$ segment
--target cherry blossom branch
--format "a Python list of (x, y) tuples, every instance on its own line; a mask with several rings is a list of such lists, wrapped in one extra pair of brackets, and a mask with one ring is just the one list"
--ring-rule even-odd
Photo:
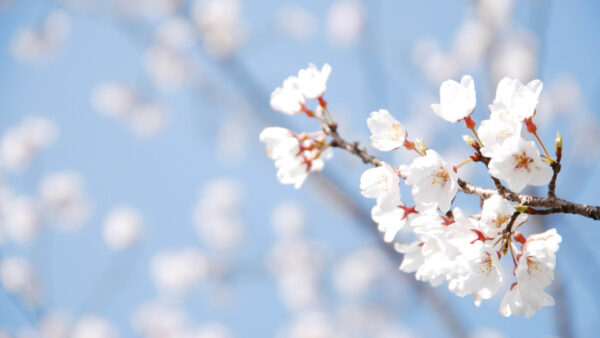
[[(529, 214), (536, 214), (543, 215), (560, 213), (575, 214), (590, 218), (596, 220), (600, 220), (600, 206), (595, 206), (583, 204), (579, 204), (555, 197), (539, 197), (516, 193), (503, 186), (499, 179), (492, 177), (497, 190), (480, 187), (458, 178), (458, 184), (462, 192), (468, 194), (473, 194), (485, 199), (490, 197), (494, 194), (499, 194), (506, 199), (526, 207), (523, 212)], [(341, 148), (359, 157), (364, 163), (368, 163), (374, 166), (380, 166), (383, 161), (375, 156), (371, 155), (364, 149), (359, 148), (359, 142), (349, 142), (343, 139), (339, 134), (335, 123), (331, 123), (324, 128), (324, 132), (332, 137), (331, 146)], [(561, 167), (557, 166), (554, 177), (558, 174)], [(559, 164), (558, 153), (557, 155), (557, 163)], [(481, 161), (485, 161), (484, 156)]]
[(376, 157), (372, 155), (368, 154), (365, 148), (361, 149), (358, 141), (351, 143), (346, 141), (339, 135), (337, 131), (337, 127), (338, 127), (336, 123), (330, 123), (324, 128), (324, 132), (330, 135), (333, 139), (330, 143), (331, 146), (334, 147), (342, 148), (351, 153), (359, 157), (366, 164), (371, 164), (377, 167), (382, 165), (382, 161)]

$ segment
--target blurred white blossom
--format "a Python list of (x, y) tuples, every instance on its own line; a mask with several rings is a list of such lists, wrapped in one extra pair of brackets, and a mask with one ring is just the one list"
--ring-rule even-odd
[(240, 4), (238, 0), (196, 0), (192, 6), (192, 16), (196, 24), (199, 29), (201, 38), (206, 51), (213, 56), (220, 59), (232, 56), (239, 48), (243, 40), (243, 30), (241, 25)]
[(192, 72), (192, 66), (185, 56), (175, 49), (166, 45), (158, 44), (152, 46), (145, 52), (144, 63), (146, 71), (149, 75), (158, 89), (177, 89), (188, 82)]
[(86, 316), (78, 321), (74, 326), (71, 333), (71, 338), (118, 338), (119, 334), (110, 322), (100, 317), (94, 316)]
[(38, 304), (40, 299), (40, 285), (32, 264), (25, 258), (14, 256), (3, 258), (0, 262), (0, 281), (3, 288), (8, 292), (16, 294), (29, 306), (34, 306)]
[(11, 51), (14, 57), (21, 61), (38, 62), (50, 59), (56, 52), (66, 39), (70, 31), (71, 20), (67, 12), (60, 10), (53, 10), (47, 16), (43, 25), (38, 28), (21, 28), (16, 34), (13, 39), (11, 47)]
[(75, 172), (65, 171), (51, 174), (44, 177), (39, 187), (39, 196), (42, 208), (50, 217), (58, 223), (60, 228), (65, 230), (76, 229), (80, 227), (88, 220), (91, 209), (91, 204), (85, 192), (83, 180), (79, 174)]
[(182, 5), (182, 0), (114, 0), (115, 4), (115, 7), (121, 15), (133, 19), (137, 19), (139, 18), (151, 20), (156, 20), (174, 14)]
[(359, 38), (365, 25), (365, 10), (359, 1), (355, 0), (339, 0), (334, 2), (329, 9), (327, 20), (327, 27), (330, 39), (333, 45), (342, 46), (347, 46), (356, 43)]
[(288, 5), (278, 12), (275, 19), (277, 27), (294, 38), (299, 39), (308, 39), (314, 36), (317, 30), (318, 26), (317, 20), (314, 14), (307, 10), (297, 5)]
[(185, 49), (191, 47), (194, 42), (194, 29), (191, 22), (181, 16), (173, 16), (164, 20), (157, 28), (155, 32), (155, 37), (159, 44), (173, 48), (180, 49)]
[(97, 86), (92, 93), (92, 103), (95, 109), (101, 113), (112, 117), (119, 118), (124, 117), (131, 112), (137, 103), (137, 95), (134, 89), (114, 82), (106, 82)]
[(242, 186), (238, 181), (227, 178), (220, 178), (209, 181), (203, 190), (202, 190), (194, 211), (194, 218), (196, 229), (207, 245), (212, 248), (219, 250), (231, 250), (240, 242), (243, 236), (244, 228), (244, 222), (239, 210), (242, 192)]
[(141, 214), (134, 208), (126, 206), (122, 206), (120, 207), (116, 207), (110, 210), (104, 221), (103, 230), (103, 238), (108, 247), (117, 251), (126, 249), (132, 246), (138, 241), (142, 231), (143, 225), (143, 220)]
[(40, 150), (53, 144), (58, 136), (58, 129), (55, 123), (50, 120), (39, 117), (30, 117), (24, 119), (19, 125), (9, 128), (2, 137), (0, 145), (0, 166), (6, 169), (13, 170), (20, 170), (28, 166)]
[(8, 190), (2, 190), (1, 195), (2, 202), (0, 205), (0, 228), (3, 228), (5, 236), (20, 244), (30, 244), (34, 239), (38, 233), (41, 225), (41, 211), (38, 204), (34, 199), (24, 196), (16, 195)]
[(187, 329), (189, 324), (187, 314), (179, 308), (158, 302), (144, 303), (133, 313), (132, 320), (133, 326), (140, 335), (147, 338), (179, 338)]
[(160, 292), (170, 296), (182, 296), (193, 287), (198, 285), (209, 274), (210, 264), (207, 256), (202, 252), (194, 248), (185, 248), (177, 251), (166, 251), (160, 252), (153, 257), (150, 266), (152, 279), (157, 288)]

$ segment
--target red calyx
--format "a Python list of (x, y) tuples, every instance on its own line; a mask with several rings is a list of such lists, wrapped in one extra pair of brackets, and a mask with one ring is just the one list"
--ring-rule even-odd
[(310, 170), (312, 166), (312, 160), (307, 158), (305, 155), (302, 155), (303, 159), (303, 163), (307, 166), (307, 172), (310, 171)]
[(447, 218), (448, 217), (442, 216), (441, 217), (443, 220), (442, 225), (447, 226), (451, 225), (451, 224), (455, 223), (455, 220)]
[(524, 121), (526, 125), (528, 132), (533, 133), (534, 133), (537, 131), (537, 127), (533, 121), (532, 120), (533, 116), (529, 118), (526, 118)]
[(480, 240), (485, 243), (486, 241), (494, 239), (484, 235), (482, 232), (476, 229), (471, 229), (471, 231), (475, 233), (477, 236), (478, 237), (474, 240), (470, 242), (470, 244), (474, 244), (476, 241)]
[(465, 117), (464, 119), (467, 129), (473, 130), (475, 128), (476, 124), (474, 120), (470, 116)]
[(413, 150), (415, 149), (415, 145), (414, 142), (413, 142), (406, 140), (404, 142), (404, 147), (408, 150)]
[(514, 240), (522, 244), (523, 245), (525, 244), (527, 240), (526, 239), (521, 232), (515, 232), (514, 235)]
[(398, 205), (398, 208), (400, 208), (404, 210), (404, 216), (403, 214), (402, 220), (406, 219), (409, 215), (410, 214), (414, 213), (418, 213), (415, 208), (416, 208), (416, 205), (411, 207), (410, 208), (403, 205)]
[(319, 105), (323, 107), (323, 108), (327, 107), (327, 103), (323, 98), (321, 95), (318, 99)]
[(307, 107), (303, 104), (301, 104), (301, 112), (303, 112), (309, 117), (313, 117), (315, 116), (314, 112), (306, 108)]

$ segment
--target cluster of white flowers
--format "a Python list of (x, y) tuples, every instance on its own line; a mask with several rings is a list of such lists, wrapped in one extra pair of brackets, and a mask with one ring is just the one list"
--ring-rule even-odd
[[(297, 134), (283, 128), (273, 127), (264, 129), (260, 137), (267, 146), (267, 152), (279, 168), (278, 177), (282, 183), (295, 183), (298, 188), (311, 168), (304, 154), (307, 150), (314, 151), (314, 143), (318, 144), (319, 152), (331, 145), (343, 147), (377, 166), (364, 172), (360, 180), (361, 195), (377, 200), (371, 214), (386, 243), (395, 242), (395, 248), (405, 256), (399, 269), (406, 272), (414, 272), (418, 280), (427, 281), (436, 287), (447, 280), (450, 291), (461, 297), (472, 294), (477, 305), (496, 294), (506, 278), (499, 261), (510, 252), (515, 267), (514, 272), (516, 281), (505, 296), (500, 313), (506, 316), (524, 314), (529, 317), (542, 307), (553, 304), (552, 297), (542, 291), (554, 278), (555, 256), (561, 238), (554, 229), (527, 237), (517, 230), (527, 222), (526, 207), (513, 205), (499, 194), (487, 195), (480, 214), (469, 216), (453, 204), (461, 185), (458, 169), (470, 162), (482, 162), (497, 185), (507, 184), (508, 188), (517, 193), (529, 185), (547, 185), (554, 175), (553, 161), (537, 133), (537, 127), (533, 121), (542, 87), (541, 81), (535, 80), (525, 85), (516, 79), (504, 78), (499, 82), (495, 99), (489, 107), (491, 115), (478, 126), (471, 117), (476, 105), (475, 85), (472, 76), (463, 76), (460, 82), (447, 80), (440, 86), (440, 103), (430, 105), (436, 115), (451, 123), (463, 121), (476, 138), (464, 135), (463, 139), (476, 152), (457, 165), (450, 164), (433, 149), (428, 149), (423, 139), (409, 140), (406, 128), (386, 110), (373, 111), (367, 120), (372, 146), (382, 152), (405, 148), (419, 155), (408, 164), (395, 167), (382, 161), (369, 161), (357, 146), (342, 145), (323, 95), (330, 69), (327, 64), (320, 73), (312, 64), (308, 69), (302, 69), (297, 77), (290, 77), (271, 95), (271, 104), (274, 109), (290, 115), (302, 113), (323, 123), (323, 131), (316, 133), (317, 141), (312, 141), (307, 134)], [(402, 179), (411, 189), (414, 206), (410, 207), (402, 201), (400, 183)], [(319, 103), (315, 113), (305, 107), (306, 99), (316, 99)], [(326, 138), (331, 134), (334, 139), (330, 144)], [(543, 150), (542, 155), (536, 144), (536, 139)], [(557, 143), (556, 147), (562, 147), (562, 140)], [(304, 144), (305, 140), (311, 140), (312, 144)]]
[(59, 10), (53, 10), (47, 16), (44, 23), (40, 27), (34, 28), (21, 28), (16, 34), (12, 42), (11, 51), (14, 57), (20, 61), (35, 62), (45, 61), (52, 57), (58, 48), (66, 39), (70, 31), (71, 21), (70, 17), (65, 11)]
[(165, 302), (156, 301), (143, 304), (135, 311), (132, 319), (134, 327), (141, 337), (150, 338), (171, 338), (186, 337), (209, 338), (231, 338), (233, 335), (228, 327), (222, 324), (211, 322), (205, 323), (198, 326), (193, 325), (188, 315), (181, 309)]
[(39, 304), (41, 287), (37, 276), (31, 263), (27, 260), (21, 257), (15, 256), (11, 256), (0, 259), (0, 286), (9, 292), (18, 295), (24, 302), (30, 306), (35, 306)]
[(3, 135), (0, 141), (0, 167), (9, 170), (21, 170), (29, 165), (39, 151), (53, 144), (58, 136), (58, 129), (55, 123), (47, 119), (40, 117), (30, 117), (23, 120), (19, 125), (9, 128)]
[(136, 91), (132, 88), (116, 83), (108, 82), (101, 84), (95, 88), (92, 94), (92, 104), (97, 111), (103, 114), (125, 122), (135, 133), (141, 136), (152, 136), (159, 132), (166, 125), (166, 111), (158, 103), (146, 102), (140, 99)]
[[(31, 244), (39, 232), (44, 221), (48, 221), (59, 230), (76, 230), (86, 223), (91, 212), (91, 202), (84, 189), (84, 180), (78, 173), (71, 171), (61, 171), (44, 176), (39, 184), (37, 194), (31, 195), (23, 195), (11, 186), (8, 181), (0, 181), (0, 240), (6, 238), (22, 245)], [(0, 169), (6, 169), (7, 173), (26, 170), (40, 151), (55, 142), (58, 134), (58, 128), (54, 122), (40, 117), (31, 117), (23, 120), (19, 125), (8, 128), (2, 136), (0, 143)]]
[[(526, 216), (517, 212), (509, 202), (496, 193), (484, 201), (481, 214), (469, 217), (459, 208), (450, 209), (458, 189), (458, 167), (450, 165), (434, 150), (428, 149), (420, 142), (421, 147), (416, 149), (420, 156), (408, 164), (395, 168), (385, 163), (379, 167), (365, 171), (361, 178), (361, 189), (363, 196), (377, 199), (377, 204), (373, 209), (373, 220), (378, 223), (386, 241), (393, 241), (399, 229), (407, 229), (417, 239), (410, 243), (396, 243), (396, 249), (405, 254), (400, 270), (414, 273), (417, 279), (430, 282), (434, 287), (447, 280), (450, 291), (461, 297), (470, 294), (474, 296), (476, 305), (493, 296), (505, 279), (499, 260), (510, 251), (514, 261), (516, 282), (507, 293), (501, 306), (501, 315), (522, 314), (529, 317), (543, 306), (553, 305), (552, 297), (542, 291), (552, 280), (555, 263), (554, 255), (561, 239), (554, 229), (525, 238), (521, 233), (513, 230), (526, 223)], [(522, 125), (524, 121), (528, 131), (535, 134), (535, 125), (532, 121), (542, 86), (538, 79), (525, 85), (514, 79), (504, 78), (499, 84), (494, 102), (490, 106), (491, 114), (490, 119), (482, 122), (476, 133), (474, 121), (469, 118), (475, 106), (475, 91), (472, 78), (464, 75), (460, 84), (451, 80), (444, 82), (440, 89), (440, 104), (433, 104), (432, 109), (440, 117), (450, 122), (465, 121), (468, 128), (474, 131), (479, 140), (471, 142), (489, 161), (488, 168), (491, 176), (505, 181), (510, 189), (518, 192), (528, 185), (545, 185), (550, 181), (553, 172), (549, 155), (541, 155), (534, 141), (526, 140), (522, 134)], [(400, 147), (406, 143), (404, 128), (387, 113), (374, 112), (367, 122), (372, 133), (373, 147), (386, 152)], [(407, 208), (400, 200), (399, 178), (404, 178), (407, 185), (411, 186), (415, 207)], [(515, 243), (521, 243), (520, 251)]]
[(80, 228), (88, 219), (91, 211), (91, 203), (85, 192), (83, 179), (78, 173), (70, 171), (64, 171), (51, 174), (45, 177), (40, 184), (39, 191), (39, 196), (42, 208), (51, 219), (56, 221), (61, 229), (67, 230)]
[(177, 251), (164, 251), (159, 253), (154, 256), (151, 262), (151, 272), (154, 283), (159, 291), (164, 295), (178, 297), (183, 296), (192, 288), (196, 286), (205, 279), (209, 272), (209, 260), (205, 253), (195, 248), (187, 248)]
[[(381, 304), (375, 309), (372, 305), (372, 294), (389, 294), (386, 285), (393, 285), (393, 290), (398, 290), (397, 276), (384, 273), (393, 270), (393, 266), (387, 260), (383, 251), (377, 247), (365, 247), (345, 253), (341, 260), (337, 260), (329, 278), (325, 278), (328, 255), (322, 255), (316, 243), (312, 242), (305, 231), (307, 225), (307, 214), (302, 206), (294, 202), (282, 202), (274, 208), (271, 219), (276, 235), (276, 243), (267, 256), (267, 262), (269, 269), (277, 283), (280, 298), (292, 317), (289, 323), (283, 327), (279, 336), (288, 337), (411, 337), (415, 336), (397, 323), (388, 304)], [(338, 300), (334, 308), (322, 301), (326, 288), (324, 280), (331, 280), (331, 285), (337, 294)], [(386, 277), (394, 280), (390, 283), (384, 283)], [(395, 307), (395, 301), (390, 301)]]
[(199, 30), (200, 36), (204, 47), (208, 53), (217, 58), (227, 58), (233, 55), (240, 47), (243, 41), (243, 31), (241, 23), (241, 6), (239, 0), (198, 0), (193, 3), (191, 10), (191, 14), (194, 21)]
[(323, 258), (315, 248), (314, 244), (307, 239), (304, 233), (306, 218), (304, 209), (300, 205), (290, 202), (285, 202), (278, 205), (273, 212), (271, 221), (277, 233), (277, 241), (267, 257), (267, 264), (271, 273), (276, 279), (278, 286), (280, 297), (287, 308), (298, 315), (313, 311), (320, 307), (321, 291), (318, 285), (322, 270)]
[(194, 211), (194, 219), (195, 227), (199, 235), (209, 247), (223, 254), (236, 248), (242, 239), (244, 234), (244, 222), (239, 210), (240, 208), (242, 196), (242, 186), (238, 181), (228, 178), (218, 178), (210, 181), (202, 190)]
[[(308, 175), (312, 171), (319, 171), (323, 169), (324, 161), (331, 157), (331, 150), (325, 142), (327, 136), (321, 131), (310, 133), (297, 133), (281, 127), (270, 127), (264, 129), (260, 135), (260, 140), (265, 143), (269, 157), (275, 160), (275, 164), (278, 169), (277, 176), (280, 182), (284, 184), (293, 184), (297, 189), (301, 186)], [(323, 111), (327, 109), (326, 102), (323, 98), (326, 88), (327, 81), (332, 68), (326, 63), (320, 71), (311, 63), (308, 68), (299, 70), (298, 76), (290, 76), (283, 82), (283, 86), (276, 89), (271, 95), (271, 105), (273, 109), (289, 115), (304, 113), (311, 117), (321, 118)], [(316, 113), (306, 107), (306, 99), (311, 100), (317, 100), (318, 104)]]

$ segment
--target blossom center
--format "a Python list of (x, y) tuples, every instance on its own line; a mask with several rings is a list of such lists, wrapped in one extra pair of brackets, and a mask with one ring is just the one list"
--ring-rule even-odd
[(503, 225), (509, 217), (508, 215), (503, 215), (501, 214), (497, 216), (497, 217), (493, 222), (496, 226), (496, 228), (499, 228), (503, 226)]
[(443, 168), (440, 168), (440, 170), (435, 171), (429, 176), (432, 180), (432, 184), (437, 184), (442, 185), (442, 186), (446, 184), (450, 178), (448, 171)]
[[(530, 257), (527, 257), (527, 262), (528, 272), (531, 276), (532, 273), (540, 270), (539, 262), (536, 260), (532, 259), (531, 255)], [(533, 271), (534, 270), (536, 271)]]
[(486, 253), (486, 257), (481, 260), (480, 264), (481, 270), (480, 268), (480, 273), (488, 273), (492, 268), (492, 263), (493, 265), (492, 259), (490, 255)]
[(399, 141), (403, 139), (403, 128), (401, 124), (397, 123), (393, 123), (389, 132), (385, 134), (386, 137), (395, 141)]
[(517, 169), (524, 169), (528, 171), (530, 171), (529, 165), (533, 162), (532, 158), (528, 156), (525, 152), (521, 152), (523, 153), (513, 155), (513, 162), (516, 170)]

